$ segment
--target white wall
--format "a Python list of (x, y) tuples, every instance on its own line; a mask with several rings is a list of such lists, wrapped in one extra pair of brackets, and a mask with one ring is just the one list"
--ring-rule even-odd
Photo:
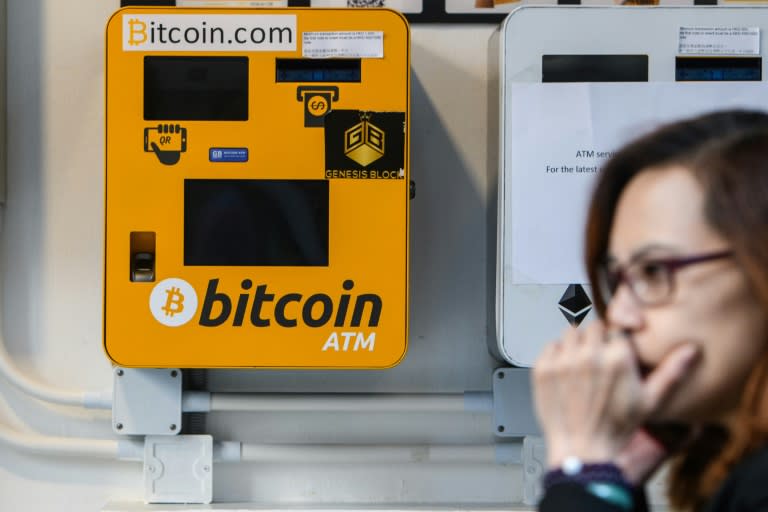
[[(7, 347), (19, 366), (41, 380), (65, 388), (100, 390), (111, 386), (110, 366), (101, 350), (101, 269), (102, 263), (104, 26), (119, 1), (8, 0), (8, 198), (2, 221), (2, 329)], [(413, 26), (412, 175), (417, 184), (417, 197), (412, 203), (411, 336), (408, 356), (400, 366), (390, 371), (330, 373), (242, 372), (216, 371), (209, 376), (212, 389), (282, 391), (459, 392), (491, 389), (491, 371), (498, 365), (487, 352), (488, 271), (493, 268), (493, 254), (488, 251), (489, 175), (486, 165), (487, 41), (495, 26), (419, 26)], [(509, 505), (520, 500), (519, 467), (490, 465), (464, 466), (384, 465), (329, 466), (310, 462), (302, 465), (217, 465), (213, 492), (216, 501), (254, 501), (262, 503), (493, 504)], [(218, 438), (256, 442), (481, 443), (491, 440), (492, 426), (488, 415), (420, 414), (416, 415), (287, 413), (277, 414), (217, 413), (208, 417), (208, 430)], [(141, 500), (143, 490), (139, 463), (54, 459), (24, 454), (0, 445), (0, 509), (18, 512), (49, 510), (98, 511), (108, 500)], [(48, 407), (26, 398), (0, 378), (0, 421), (21, 429), (31, 429), (50, 435), (112, 438), (108, 414)]]

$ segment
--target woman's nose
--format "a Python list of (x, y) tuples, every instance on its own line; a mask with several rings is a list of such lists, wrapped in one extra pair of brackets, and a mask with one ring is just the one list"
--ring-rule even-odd
[(609, 326), (624, 329), (637, 329), (642, 326), (643, 318), (643, 313), (642, 306), (629, 287), (626, 282), (622, 282), (618, 287), (608, 303), (606, 310), (606, 320)]

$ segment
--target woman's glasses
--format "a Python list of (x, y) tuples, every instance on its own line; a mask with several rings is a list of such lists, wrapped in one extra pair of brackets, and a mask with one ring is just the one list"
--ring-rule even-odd
[(600, 266), (597, 270), (598, 284), (606, 304), (610, 301), (622, 283), (626, 283), (632, 293), (640, 303), (649, 306), (661, 305), (673, 296), (675, 281), (674, 276), (679, 269), (692, 265), (729, 257), (733, 255), (730, 249), (717, 252), (676, 258), (645, 259), (632, 262), (624, 266), (607, 263)]

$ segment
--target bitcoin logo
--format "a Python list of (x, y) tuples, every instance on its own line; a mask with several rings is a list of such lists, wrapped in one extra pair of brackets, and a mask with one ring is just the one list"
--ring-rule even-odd
[(129, 45), (134, 46), (147, 42), (146, 23), (138, 19), (133, 18), (128, 20), (129, 30), (129, 37), (128, 41)]
[(197, 294), (192, 286), (187, 282), (178, 278), (168, 278), (156, 284), (150, 295), (149, 302), (150, 311), (155, 319), (162, 324), (171, 327), (177, 327), (186, 324), (195, 315), (198, 304)]
[(308, 108), (310, 114), (316, 117), (320, 117), (325, 115), (328, 111), (329, 107), (328, 99), (320, 95), (316, 95), (309, 98), (306, 104)]
[(182, 313), (184, 309), (184, 295), (180, 292), (179, 288), (173, 287), (166, 290), (167, 298), (165, 305), (162, 308), (166, 316), (174, 316), (175, 314)]

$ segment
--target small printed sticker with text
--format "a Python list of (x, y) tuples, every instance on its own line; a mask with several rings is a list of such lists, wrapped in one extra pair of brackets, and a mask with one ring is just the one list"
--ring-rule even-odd
[(209, 162), (248, 162), (248, 148), (209, 148)]

